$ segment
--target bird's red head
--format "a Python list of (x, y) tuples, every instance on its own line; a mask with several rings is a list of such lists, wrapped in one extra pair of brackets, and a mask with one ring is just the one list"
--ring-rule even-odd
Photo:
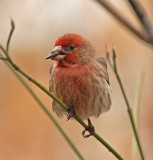
[(75, 47), (85, 44), (87, 40), (81, 36), (73, 33), (67, 33), (69, 34), (65, 34), (64, 36), (58, 38), (56, 42), (55, 43), (55, 48), (57, 46), (61, 46), (62, 48), (65, 47), (75, 46)]
[(58, 38), (55, 43), (55, 46), (51, 53), (50, 53), (46, 59), (52, 58), (51, 59), (61, 62), (59, 63), (62, 63), (63, 61), (70, 64), (82, 63), (87, 60), (88, 57), (92, 57), (95, 53), (95, 51), (91, 44), (88, 40), (81, 36), (73, 33), (68, 33), (63, 36)]

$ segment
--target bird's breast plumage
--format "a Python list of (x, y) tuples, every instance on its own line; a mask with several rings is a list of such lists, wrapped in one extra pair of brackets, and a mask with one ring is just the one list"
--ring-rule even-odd
[[(96, 72), (100, 72), (100, 67), (98, 71), (91, 66), (85, 64), (79, 65), (81, 66), (64, 67), (60, 67), (55, 64), (52, 71), (50, 79), (50, 91), (52, 91), (57, 97), (63, 101), (66, 105), (74, 107), (74, 109), (76, 113), (80, 118), (85, 119), (89, 118), (90, 116), (94, 116), (98, 117), (101, 113), (109, 109), (111, 104), (111, 92), (109, 86), (102, 73), (100, 74)], [(52, 103), (53, 110), (56, 112), (59, 117), (61, 117), (66, 114), (66, 113), (58, 103), (53, 100)]]

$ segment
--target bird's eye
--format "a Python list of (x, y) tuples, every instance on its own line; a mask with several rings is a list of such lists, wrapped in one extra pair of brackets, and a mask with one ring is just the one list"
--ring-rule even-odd
[(70, 49), (73, 50), (74, 50), (75, 46), (70, 46)]

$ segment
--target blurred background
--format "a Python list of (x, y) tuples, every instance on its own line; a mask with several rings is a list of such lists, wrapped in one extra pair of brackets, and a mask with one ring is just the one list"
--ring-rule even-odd
[[(11, 41), (10, 51), (12, 57), (21, 68), (40, 82), (48, 89), (49, 71), (52, 61), (45, 61), (45, 57), (49, 54), (53, 47), (57, 37), (69, 32), (80, 34), (90, 40), (96, 48), (97, 54), (105, 57), (105, 46), (107, 45), (111, 48), (113, 42), (115, 46), (117, 54), (117, 61), (118, 69), (132, 108), (135, 103), (136, 92), (141, 72), (145, 72), (145, 77), (143, 87), (141, 101), (139, 133), (145, 156), (147, 160), (153, 159), (152, 149), (153, 143), (153, 105), (152, 101), (153, 97), (153, 52), (150, 46), (138, 39), (115, 20), (106, 10), (93, 0), (38, 0), (13, 0), (0, 0), (0, 42), (5, 46), (10, 29), (10, 18), (12, 17), (15, 22), (16, 28)], [(0, 63), (0, 160), (62, 160), (60, 159), (74, 160), (78, 159), (65, 140), (51, 121), (37, 103), (31, 96), (21, 83), (1, 60)], [(131, 126), (127, 112), (126, 106), (116, 79), (109, 65), (108, 68), (113, 96), (113, 103), (110, 111), (102, 115), (97, 119), (92, 118), (92, 120), (97, 132), (126, 159), (131, 159), (131, 149), (133, 132)], [(46, 105), (50, 111), (56, 118), (79, 149), (86, 159), (91, 160), (112, 160), (116, 159), (107, 149), (92, 137), (84, 139), (81, 134), (83, 127), (74, 121), (66, 121), (66, 119), (60, 119), (52, 112), (50, 98), (34, 85), (29, 83)], [(121, 13), (135, 25), (139, 27), (137, 20), (127, 3), (121, 0), (110, 0), (121, 12)], [(149, 0), (140, 0), (153, 22), (153, 1)]]

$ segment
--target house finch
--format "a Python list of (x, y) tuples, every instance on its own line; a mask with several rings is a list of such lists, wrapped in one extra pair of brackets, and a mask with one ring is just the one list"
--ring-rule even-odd
[(52, 106), (53, 110), (57, 115), (58, 117), (62, 117), (65, 115), (70, 119), (74, 112), (83, 120), (88, 118), (88, 124), (91, 129), (91, 133), (89, 135), (85, 135), (85, 130), (83, 133), (84, 137), (87, 137), (94, 133), (94, 128), (91, 123), (89, 117), (93, 116), (98, 117), (102, 113), (109, 110), (111, 103), (111, 91), (109, 83), (109, 76), (107, 72), (107, 65), (105, 59), (101, 57), (96, 56), (96, 53), (94, 48), (90, 42), (82, 36), (73, 33), (69, 33), (60, 37), (56, 40), (54, 49), (52, 51), (45, 59), (51, 59), (56, 61), (51, 68), (50, 73), (49, 90), (52, 92), (69, 107), (70, 113), (66, 112), (55, 100), (52, 100)]

